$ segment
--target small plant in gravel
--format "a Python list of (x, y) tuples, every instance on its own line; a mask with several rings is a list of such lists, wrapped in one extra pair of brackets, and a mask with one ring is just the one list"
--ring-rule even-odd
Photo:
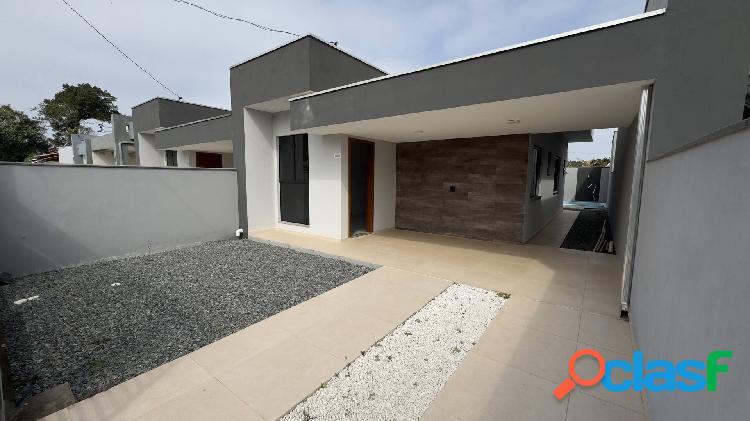
[(314, 417), (306, 410), (308, 409), (303, 409), (303, 415), (302, 413), (303, 419), (305, 421), (310, 421), (314, 419)]
[(458, 333), (462, 333), (462, 331), (460, 327), (456, 327), (456, 332)]
[(374, 400), (376, 396), (377, 395), (373, 392), (370, 392), (368, 396), (368, 400)]
[(508, 293), (502, 292), (497, 292), (497, 296), (503, 299), (508, 299), (512, 296)]
[(406, 336), (411, 336), (412, 334), (411, 332), (407, 331), (405, 331), (404, 334)]
[(456, 354), (460, 352), (461, 350), (458, 346), (454, 346), (451, 351), (454, 354)]

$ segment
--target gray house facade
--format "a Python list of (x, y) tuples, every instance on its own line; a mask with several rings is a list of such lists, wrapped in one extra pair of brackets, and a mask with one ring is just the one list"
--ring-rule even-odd
[[(561, 211), (564, 192), (563, 168), (570, 142), (590, 141), (590, 129), (618, 127), (609, 203), (615, 246), (622, 265), (621, 310), (630, 317), (635, 340), (647, 358), (673, 359), (701, 357), (718, 343), (731, 347), (750, 339), (745, 328), (750, 320), (744, 312), (725, 307), (733, 296), (747, 296), (736, 262), (747, 257), (746, 243), (698, 251), (686, 246), (691, 223), (668, 219), (661, 202), (672, 193), (662, 182), (669, 174), (667, 160), (686, 151), (701, 153), (697, 146), (715, 138), (717, 130), (745, 130), (747, 123), (742, 122), (750, 67), (750, 2), (743, 0), (651, 0), (642, 14), (391, 76), (381, 70), (309, 34), (230, 68), (231, 111), (158, 98), (133, 108), (133, 135), (139, 166), (199, 166), (198, 156), (215, 155), (211, 164), (237, 168), (239, 226), (246, 232), (274, 228), (339, 239), (392, 228), (491, 240), (526, 243)], [(727, 419), (740, 419), (747, 403), (731, 405), (708, 394), (651, 394), (647, 396), (652, 419), (695, 419), (696, 414), (725, 414)], [(732, 376), (725, 386), (737, 392), (726, 395), (746, 403), (742, 376)], [(750, 359), (739, 355), (734, 361), (738, 373), (750, 373)], [(702, 313), (698, 322), (693, 309), (704, 305), (721, 310)], [(721, 293), (711, 294), (710, 281), (722, 286)], [(685, 291), (693, 288), (707, 293), (695, 298)], [(704, 334), (712, 326), (723, 326), (709, 338)], [(672, 236), (681, 240), (672, 246), (664, 243)], [(713, 257), (724, 267), (711, 270)], [(680, 184), (674, 191), (689, 192)]]

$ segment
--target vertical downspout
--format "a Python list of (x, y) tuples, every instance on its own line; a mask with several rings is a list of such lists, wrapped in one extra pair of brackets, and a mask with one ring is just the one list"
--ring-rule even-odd
[(633, 180), (630, 198), (627, 236), (624, 260), (623, 275), (621, 291), (621, 309), (624, 315), (629, 311), (636, 247), (638, 232), (639, 214), (641, 206), (641, 197), (642, 193), (650, 124), (650, 114), (653, 85), (643, 89), (639, 108), (636, 139)]

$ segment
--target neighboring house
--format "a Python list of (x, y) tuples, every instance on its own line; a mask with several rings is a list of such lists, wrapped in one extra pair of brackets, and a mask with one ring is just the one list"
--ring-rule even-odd
[(171, 166), (178, 167), (233, 168), (233, 147), (231, 139), (230, 111), (222, 109), (162, 98), (155, 98), (133, 108), (133, 122), (135, 137), (135, 147), (138, 159), (137, 165), (149, 167)]
[(112, 166), (117, 165), (133, 165), (137, 162), (133, 138), (132, 118), (121, 114), (111, 114), (111, 121), (112, 132), (104, 135), (80, 134), (71, 134), (71, 145), (66, 147), (58, 148), (59, 164), (82, 164)]

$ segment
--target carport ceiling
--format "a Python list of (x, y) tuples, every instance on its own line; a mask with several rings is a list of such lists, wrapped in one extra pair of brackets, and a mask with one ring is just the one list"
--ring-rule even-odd
[(597, 87), (538, 96), (431, 111), (311, 128), (306, 131), (315, 134), (343, 134), (370, 139), (377, 139), (396, 143), (431, 140), (528, 133), (547, 133), (630, 126), (637, 112), (643, 87), (649, 85), (653, 81), (636, 81), (627, 83)]

